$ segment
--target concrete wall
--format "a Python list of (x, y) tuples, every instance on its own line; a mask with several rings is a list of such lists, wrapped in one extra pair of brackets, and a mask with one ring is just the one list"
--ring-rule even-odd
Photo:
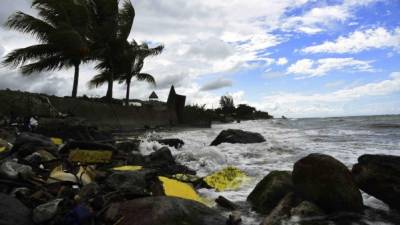
[(37, 115), (41, 117), (52, 117), (56, 116), (57, 112), (66, 113), (78, 117), (83, 118), (90, 124), (114, 129), (127, 130), (141, 128), (147, 126), (152, 127), (173, 125), (177, 123), (177, 119), (176, 112), (170, 110), (166, 107), (162, 107), (147, 105), (142, 107), (124, 106), (117, 104), (108, 104), (80, 98), (81, 99), (64, 98), (21, 92), (4, 90), (0, 92), (0, 114), (9, 116), (12, 111), (19, 116), (32, 115)]

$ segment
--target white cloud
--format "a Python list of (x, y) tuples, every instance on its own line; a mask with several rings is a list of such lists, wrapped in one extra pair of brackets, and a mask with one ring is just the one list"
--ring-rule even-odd
[[(302, 116), (329, 115), (339, 115), (345, 113), (355, 113), (353, 112), (342, 112), (341, 104), (342, 105), (349, 103), (361, 98), (372, 96), (384, 96), (400, 92), (400, 72), (395, 72), (390, 75), (390, 79), (385, 80), (378, 82), (374, 82), (350, 88), (343, 89), (329, 93), (323, 94), (308, 94), (310, 95), (299, 93), (281, 93), (265, 97), (263, 104), (258, 106), (276, 115)], [(399, 109), (397, 106), (397, 113), (400, 113)], [(385, 111), (383, 108), (381, 113)]]
[(390, 31), (382, 27), (377, 27), (379, 28), (356, 31), (347, 36), (340, 36), (337, 40), (333, 41), (327, 41), (319, 45), (310, 46), (302, 49), (303, 52), (308, 53), (355, 53), (371, 49), (392, 48), (396, 50), (400, 50), (400, 27)]
[(311, 59), (305, 59), (299, 60), (295, 63), (289, 66), (287, 70), (287, 74), (293, 74), (298, 75), (302, 78), (322, 76), (326, 75), (329, 71), (341, 70), (345, 69), (348, 71), (361, 71), (370, 72), (374, 70), (371, 65), (371, 61), (366, 61), (358, 60), (351, 58), (322, 58), (324, 59), (319, 59), (315, 61)]
[(284, 19), (283, 23), (281, 28), (284, 30), (302, 32), (310, 35), (322, 32), (328, 28), (336, 23), (343, 23), (348, 20), (353, 18), (353, 12), (356, 8), (370, 4), (380, 0), (344, 0), (341, 4), (331, 5), (325, 5), (318, 7), (313, 8), (302, 15), (289, 17)]
[(287, 58), (283, 57), (281, 58), (279, 58), (276, 63), (279, 65), (286, 65), (288, 62)]

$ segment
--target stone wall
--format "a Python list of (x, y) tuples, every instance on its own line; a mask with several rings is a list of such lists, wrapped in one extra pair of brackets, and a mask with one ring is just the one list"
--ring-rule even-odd
[(110, 104), (83, 98), (75, 99), (64, 97), (49, 96), (24, 92), (4, 90), (0, 90), (0, 115), (10, 116), (12, 112), (18, 116), (36, 115), (40, 117), (55, 117), (59, 113), (67, 114), (84, 119), (90, 124), (102, 127), (123, 130), (127, 130), (148, 127), (152, 127), (173, 125), (177, 123), (177, 119), (176, 112), (165, 107), (146, 105), (142, 107), (128, 106), (123, 106), (119, 104)]

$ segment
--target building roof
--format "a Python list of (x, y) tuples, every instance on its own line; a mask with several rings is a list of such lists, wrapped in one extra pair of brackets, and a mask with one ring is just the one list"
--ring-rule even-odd
[(149, 99), (158, 99), (158, 98), (157, 94), (153, 91), (149, 97)]

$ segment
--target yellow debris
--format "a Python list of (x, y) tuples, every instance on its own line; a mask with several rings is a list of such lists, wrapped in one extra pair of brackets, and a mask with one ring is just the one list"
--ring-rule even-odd
[(180, 198), (187, 199), (199, 202), (204, 204), (203, 200), (193, 188), (191, 185), (176, 180), (163, 177), (160, 176), (159, 179), (163, 184), (164, 191), (166, 196), (178, 197)]
[(127, 165), (125, 166), (114, 167), (113, 170), (118, 171), (137, 171), (142, 169), (144, 167), (140, 166)]
[(6, 147), (0, 147), (0, 153), (1, 153), (6, 151)]
[(112, 151), (102, 150), (88, 150), (74, 149), (76, 150), (71, 150), (69, 154), (69, 159), (71, 162), (90, 163), (88, 164), (95, 163), (108, 163), (111, 161), (112, 155)]
[(51, 137), (51, 139), (52, 143), (56, 145), (60, 145), (63, 144), (63, 140), (61, 138)]
[(238, 189), (243, 183), (249, 179), (247, 175), (244, 172), (237, 168), (233, 167), (228, 167), (220, 171), (214, 173), (202, 179), (208, 184), (208, 185), (216, 189), (217, 191), (234, 190)]
[(78, 179), (80, 180), (83, 185), (86, 185), (92, 183), (95, 178), (95, 174), (94, 170), (91, 166), (83, 167), (81, 166), (77, 174)]
[(62, 181), (77, 183), (77, 179), (75, 175), (73, 174), (64, 172), (62, 166), (57, 166), (59, 167), (54, 168), (50, 174), (49, 179), (48, 177), (47, 183), (51, 183), (64, 182)]

